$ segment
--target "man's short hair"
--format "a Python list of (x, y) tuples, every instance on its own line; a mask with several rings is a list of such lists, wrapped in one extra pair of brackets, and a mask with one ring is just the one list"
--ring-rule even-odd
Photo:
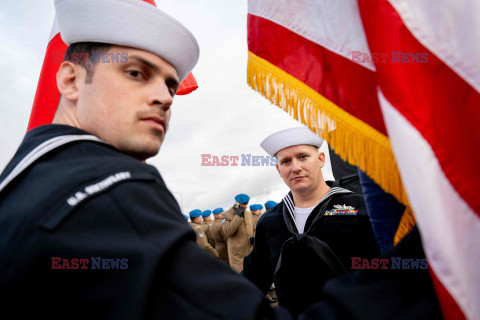
[(77, 42), (79, 43), (74, 43), (68, 47), (64, 55), (63, 61), (69, 61), (75, 64), (82, 66), (86, 71), (86, 78), (85, 83), (91, 83), (94, 73), (95, 65), (92, 61), (92, 54), (95, 52), (105, 52), (109, 50), (112, 45), (107, 43), (85, 42)]

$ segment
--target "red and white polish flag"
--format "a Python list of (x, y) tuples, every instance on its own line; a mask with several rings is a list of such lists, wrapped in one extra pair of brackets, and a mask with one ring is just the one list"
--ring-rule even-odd
[[(30, 117), (27, 129), (27, 131), (39, 126), (51, 123), (57, 108), (59, 100), (59, 94), (56, 83), (56, 74), (61, 63), (65, 52), (68, 47), (61, 38), (59, 26), (55, 18), (51, 31), (42, 68), (39, 79)], [(194, 76), (191, 72), (181, 83), (176, 95), (186, 95), (197, 89), (198, 85)], [(142, 0), (144, 1), (156, 6), (154, 0)]]

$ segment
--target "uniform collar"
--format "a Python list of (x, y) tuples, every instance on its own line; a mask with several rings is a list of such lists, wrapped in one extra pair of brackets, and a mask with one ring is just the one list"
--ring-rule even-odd
[(38, 159), (47, 153), (65, 144), (81, 140), (86, 140), (104, 143), (102, 140), (80, 129), (64, 125), (52, 124), (35, 128), (27, 133), (17, 151), (12, 159), (6, 167), (0, 176), (0, 192), (16, 177), (25, 170)]
[[(298, 230), (296, 229), (295, 220), (294, 202), (291, 190), (283, 199), (283, 211), (284, 219), (288, 219), (287, 225), (291, 225), (293, 228), (295, 233), (298, 234)], [(313, 212), (335, 194), (340, 194), (353, 193), (352, 191), (339, 187), (338, 183), (334, 181), (326, 181), (326, 183), (331, 189), (324, 195), (320, 201), (315, 207), (312, 212)]]
[(50, 139), (63, 135), (89, 135), (89, 133), (80, 129), (65, 125), (53, 124), (49, 124), (51, 125), (46, 125), (35, 128), (27, 132), (23, 140), (9, 164), (7, 166), (2, 174), (9, 173), (16, 165), (35, 148)]

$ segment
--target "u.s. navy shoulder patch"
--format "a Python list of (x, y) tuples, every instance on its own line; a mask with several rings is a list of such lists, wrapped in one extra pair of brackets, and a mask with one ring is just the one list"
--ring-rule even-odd
[(132, 179), (132, 176), (130, 172), (126, 171), (127, 172), (120, 172), (113, 174), (102, 180), (93, 184), (86, 186), (83, 190), (79, 190), (70, 196), (67, 200), (68, 205), (72, 207), (76, 206), (80, 202), (81, 202), (90, 196), (94, 195), (97, 193), (107, 189), (114, 185), (123, 180)]
[(339, 204), (333, 206), (334, 208), (335, 209), (325, 210), (327, 211), (323, 214), (326, 216), (334, 216), (334, 215), (338, 216), (342, 215), (343, 216), (348, 215), (352, 216), (357, 215), (358, 211), (359, 210), (355, 210), (355, 208), (351, 206), (346, 206), (345, 204), (341, 205), (337, 205)]
[(62, 205), (51, 214), (45, 216), (42, 221), (41, 225), (48, 231), (52, 231), (77, 207), (95, 197), (112, 189), (119, 184), (129, 181), (151, 181), (155, 179), (153, 175), (149, 172), (143, 171), (138, 171), (134, 169), (130, 169), (127, 171), (123, 171), (110, 173), (98, 179), (93, 180), (82, 186), (76, 186), (72, 191), (67, 194), (66, 199), (62, 201)]

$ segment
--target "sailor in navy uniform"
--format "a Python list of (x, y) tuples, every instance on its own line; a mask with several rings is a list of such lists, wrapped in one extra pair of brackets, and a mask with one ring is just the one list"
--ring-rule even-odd
[[(324, 154), (317, 152), (323, 141), (304, 126), (280, 131), (266, 138), (261, 145), (271, 156), (276, 156), (278, 160), (277, 169), (291, 191), (284, 197), (283, 201), (267, 211), (258, 222), (253, 252), (245, 258), (243, 274), (260, 288), (263, 292), (267, 292), (273, 280), (275, 284), (279, 304), (288, 308), (292, 313), (296, 314), (320, 298), (320, 289), (327, 278), (349, 273), (351, 264), (351, 257), (371, 258), (380, 254), (362, 196), (339, 187), (332, 181), (325, 182), (320, 169), (324, 163)], [(315, 264), (317, 254), (330, 262), (329, 269), (322, 272), (321, 266)], [(346, 205), (350, 210), (336, 210)]]

